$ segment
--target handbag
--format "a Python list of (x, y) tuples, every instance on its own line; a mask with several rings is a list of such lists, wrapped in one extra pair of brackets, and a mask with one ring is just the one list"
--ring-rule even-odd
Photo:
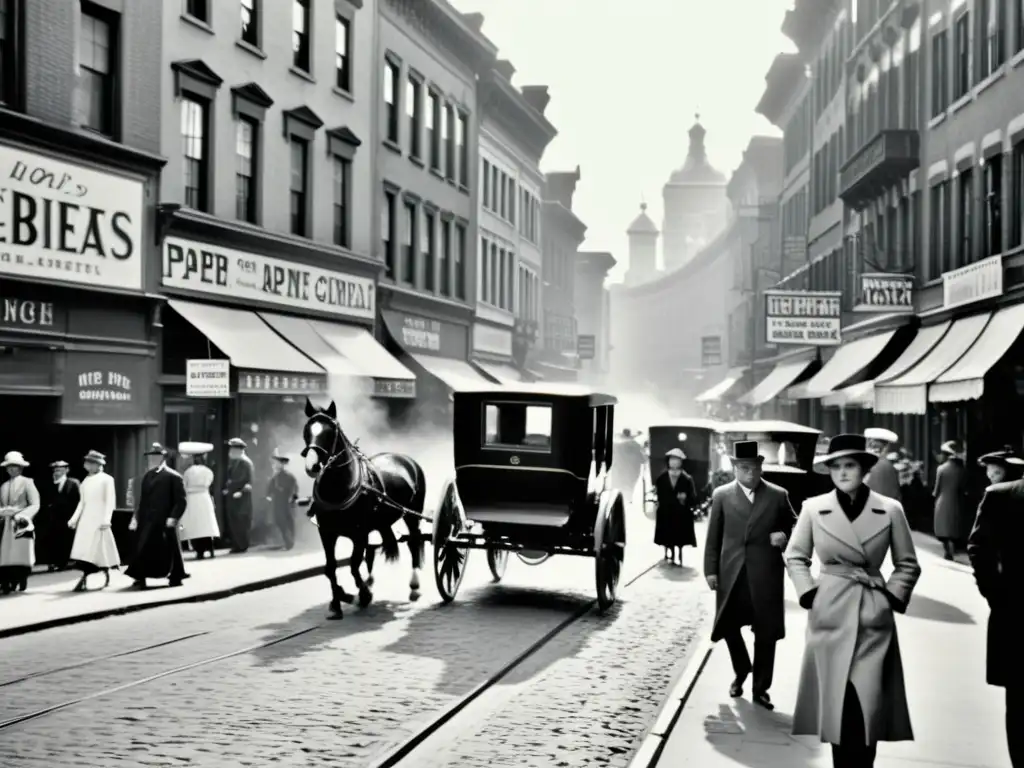
[(35, 527), (31, 520), (22, 518), (20, 519), (15, 519), (15, 528), (14, 539), (27, 539), (31, 540), (35, 539)]

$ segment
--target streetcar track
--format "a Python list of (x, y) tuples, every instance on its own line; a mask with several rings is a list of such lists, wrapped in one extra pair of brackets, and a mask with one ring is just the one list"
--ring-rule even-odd
[(6, 687), (30, 680), (84, 667), (89, 665), (142, 653), (199, 637), (211, 634), (213, 630), (207, 630), (189, 634), (181, 637), (106, 655), (93, 657), (85, 660), (50, 669), (36, 671), (17, 678), (10, 679), (0, 682), (0, 688)]

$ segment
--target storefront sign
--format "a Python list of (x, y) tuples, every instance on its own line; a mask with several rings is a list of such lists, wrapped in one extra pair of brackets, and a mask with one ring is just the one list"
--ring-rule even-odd
[(270, 257), (169, 237), (164, 242), (162, 286), (166, 288), (187, 290), (212, 295), (228, 297), (239, 303), (264, 302), (300, 310), (311, 310), (343, 317), (369, 319), (375, 317), (375, 285), (372, 279), (295, 263)]
[(470, 330), (468, 326), (431, 318), (389, 310), (382, 310), (381, 315), (388, 333), (394, 341), (404, 349), (413, 354), (431, 354), (461, 360), (468, 360)]
[(231, 393), (230, 380), (230, 364), (229, 360), (211, 359), (191, 359), (187, 361), (186, 396), (192, 398), (229, 398)]
[(404, 398), (416, 398), (416, 380), (391, 379), (373, 378), (373, 395), (377, 397)]
[(326, 376), (314, 375), (294, 375), (270, 372), (239, 372), (238, 377), (238, 394), (311, 395), (322, 394), (328, 391)]
[(1003, 285), (1004, 271), (1001, 256), (994, 256), (989, 258), (943, 274), (943, 307), (947, 309), (1001, 296), (1004, 289)]
[(50, 301), (42, 301), (11, 296), (0, 293), (0, 329), (26, 330), (53, 333), (65, 333), (67, 326), (67, 309)]
[(0, 146), (0, 273), (31, 279), (53, 280), (82, 286), (142, 290), (142, 232), (144, 189), (142, 182), (89, 169), (76, 164), (5, 146)]
[(150, 358), (123, 354), (80, 352), (68, 352), (65, 357), (63, 394), (61, 408), (62, 422), (99, 424), (140, 423), (146, 420), (147, 389), (152, 383), (152, 362)]
[(913, 276), (885, 273), (867, 273), (861, 275), (861, 292), (859, 303), (852, 309), (856, 312), (882, 312), (886, 313), (913, 312), (913, 296), (914, 280)]
[(497, 327), (477, 322), (473, 327), (472, 334), (474, 351), (485, 352), (490, 354), (499, 355), (511, 358), (513, 353), (513, 334), (511, 329)]
[(441, 343), (441, 325), (440, 321), (426, 319), (409, 316), (404, 316), (401, 331), (403, 346), (413, 350), (439, 351)]
[(590, 334), (583, 334), (577, 336), (577, 354), (580, 360), (594, 360), (596, 351), (596, 343), (595, 336)]
[(832, 346), (841, 344), (841, 292), (817, 291), (765, 291), (767, 344)]

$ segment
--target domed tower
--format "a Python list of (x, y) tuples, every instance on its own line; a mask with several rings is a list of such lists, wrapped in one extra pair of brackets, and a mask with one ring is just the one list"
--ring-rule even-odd
[(706, 131), (701, 124), (699, 113), (689, 132), (689, 149), (684, 165), (674, 171), (663, 189), (664, 217), (662, 229), (664, 266), (666, 272), (677, 269), (709, 242), (725, 227), (728, 217), (727, 177), (709, 164), (705, 144)]
[(625, 275), (625, 281), (627, 285), (634, 285), (649, 281), (657, 275), (657, 252), (659, 233), (657, 226), (646, 212), (648, 206), (643, 202), (640, 207), (640, 212), (627, 230), (629, 266)]

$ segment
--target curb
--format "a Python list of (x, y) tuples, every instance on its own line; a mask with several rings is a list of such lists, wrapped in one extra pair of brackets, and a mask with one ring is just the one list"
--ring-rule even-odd
[[(248, 582), (228, 588), (154, 601), (108, 608), (90, 612), (65, 616), (34, 623), (0, 629), (0, 639), (116, 616), (123, 615), (174, 605), (215, 601), (238, 595), (284, 585), (323, 574), (323, 566), (319, 565), (261, 580)], [(349, 557), (338, 560), (338, 568), (349, 565)]]
[(673, 730), (680, 718), (691, 694), (696, 684), (707, 665), (713, 651), (714, 645), (710, 640), (708, 633), (704, 633), (704, 639), (700, 641), (662, 707), (652, 727), (644, 739), (640, 747), (629, 764), (629, 768), (655, 768), (658, 764)]

